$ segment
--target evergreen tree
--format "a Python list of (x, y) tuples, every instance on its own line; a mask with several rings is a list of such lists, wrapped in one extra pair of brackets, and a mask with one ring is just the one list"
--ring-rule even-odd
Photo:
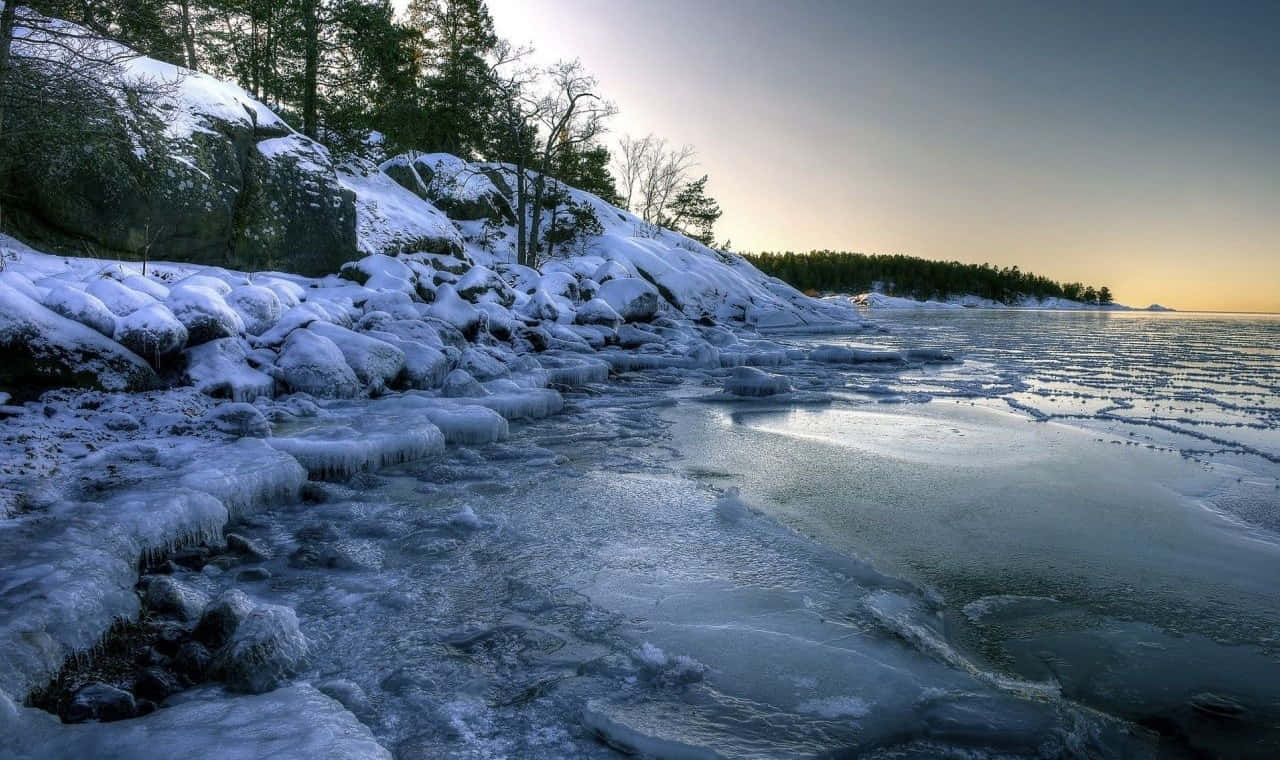
[(1113, 296), (1110, 290), (1107, 286), (1103, 286), (1098, 290), (1097, 297), (1098, 303), (1105, 305), (1113, 303)]
[(487, 57), (494, 52), (498, 42), (485, 0), (411, 0), (408, 7), (409, 22), (418, 37), (416, 59), (420, 80), (418, 96), (420, 116), (416, 124), (406, 124), (404, 132), (396, 136), (399, 142), (425, 150), (447, 152), (465, 158), (475, 158), (484, 151), (487, 121), (494, 107)]
[(714, 242), (713, 226), (723, 213), (717, 202), (706, 194), (706, 185), (709, 177), (704, 174), (701, 178), (689, 183), (677, 193), (666, 209), (664, 224), (678, 230), (710, 247)]

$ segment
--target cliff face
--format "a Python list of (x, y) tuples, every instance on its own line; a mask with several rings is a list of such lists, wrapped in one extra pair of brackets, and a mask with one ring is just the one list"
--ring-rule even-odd
[[(150, 258), (253, 270), (276, 269), (314, 275), (333, 271), (365, 250), (359, 245), (357, 197), (340, 174), (360, 174), (359, 168), (339, 167), (325, 147), (295, 132), (285, 121), (235, 85), (131, 53), (124, 48), (92, 37), (75, 25), (49, 21), (61, 34), (82, 34), (96, 56), (108, 60), (74, 97), (85, 101), (50, 103), (46, 112), (36, 114), (43, 128), (20, 130), (7, 146), (11, 152), (3, 178), (8, 229), (29, 241), (63, 253), (134, 260)], [(25, 76), (55, 76), (48, 45), (38, 44), (39, 31), (19, 30), (14, 46), (15, 59), (26, 63)], [(459, 245), (455, 231), (439, 218), (414, 236), (417, 249), (455, 252)], [(417, 211), (430, 217), (435, 209), (423, 208)]]

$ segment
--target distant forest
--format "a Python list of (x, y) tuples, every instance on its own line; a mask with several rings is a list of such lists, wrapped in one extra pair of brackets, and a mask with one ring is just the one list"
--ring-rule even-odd
[(876, 289), (889, 295), (926, 299), (942, 299), (952, 295), (972, 294), (1004, 303), (1014, 303), (1020, 296), (1059, 297), (1088, 303), (1109, 304), (1114, 300), (1107, 286), (1096, 288), (1078, 282), (1062, 283), (1014, 267), (998, 268), (986, 263), (980, 265), (931, 260), (903, 255), (868, 254), (822, 250), (803, 253), (796, 252), (744, 254), (750, 262), (765, 273), (781, 279), (802, 291), (860, 293)]

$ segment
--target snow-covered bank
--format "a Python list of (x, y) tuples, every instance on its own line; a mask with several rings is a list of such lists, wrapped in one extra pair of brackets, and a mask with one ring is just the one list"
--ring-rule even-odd
[(902, 309), (955, 309), (962, 308), (1055, 310), (1078, 311), (1087, 310), (1110, 311), (1173, 311), (1173, 309), (1156, 304), (1141, 308), (1117, 304), (1096, 304), (1055, 297), (1040, 298), (1032, 296), (1021, 296), (1013, 303), (1009, 304), (973, 295), (953, 295), (941, 301), (927, 299), (923, 300), (889, 295), (873, 291), (850, 296), (840, 295), (826, 297), (822, 300), (875, 310)]

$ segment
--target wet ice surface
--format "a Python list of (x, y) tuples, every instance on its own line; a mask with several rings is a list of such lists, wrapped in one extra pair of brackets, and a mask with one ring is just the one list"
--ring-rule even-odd
[[(1160, 376), (1159, 356), (1138, 351), (1139, 332), (1120, 330), (1115, 358), (1101, 357), (1109, 327), (1091, 315), (1009, 315), (1019, 321), (988, 323), (984, 314), (905, 318), (889, 335), (786, 339), (769, 368), (787, 383), (733, 370), (661, 366), (604, 380), (603, 372), (577, 373), (583, 389), (529, 393), (428, 401), (410, 394), (369, 401), (326, 403), (324, 413), (278, 425), (261, 450), (293, 452), (314, 481), (305, 500), (253, 511), (233, 527), (269, 555), (246, 566), (267, 573), (182, 573), (182, 579), (210, 595), (238, 586), (261, 602), (292, 607), (311, 646), (305, 670), (265, 701), (206, 689), (182, 696), (159, 712), (175, 736), (212, 725), (239, 727), (248, 757), (263, 726), (287, 726), (303, 745), (342, 735), (358, 757), (365, 729), (396, 758), (611, 757), (630, 751), (657, 757), (1014, 757), (1275, 756), (1280, 708), (1280, 609), (1274, 459), (1275, 356), (1265, 350), (1275, 325), (1234, 325), (1236, 351), (1217, 347), (1214, 391)], [(1254, 428), (1180, 422), (1179, 432), (1119, 418), (1110, 407), (1167, 404), (1175, 395), (1247, 416)], [(49, 731), (51, 748), (135, 747), (148, 719)], [(1178, 347), (1209, 328), (1188, 322), (1177, 336), (1159, 333), (1166, 321), (1141, 326), (1168, 361), (1201, 361)], [(490, 412), (520, 401), (537, 420), (496, 425)], [(1058, 404), (1075, 401), (1093, 411), (1043, 422)]]
[(714, 484), (733, 485), (784, 522), (836, 549), (868, 558), (878, 569), (934, 589), (943, 598), (946, 639), (985, 666), (1013, 677), (1055, 683), (1074, 700), (1155, 728), (1164, 735), (1161, 752), (1201, 751), (1220, 756), (1273, 757), (1280, 749), (1280, 588), (1280, 538), (1278, 398), (1280, 319), (962, 313), (904, 316), (890, 336), (850, 343), (856, 347), (946, 345), (964, 357), (963, 363), (889, 371), (867, 364), (846, 373), (836, 404), (818, 408), (781, 404), (672, 416), (688, 472)]
[(659, 373), (567, 396), (565, 414), (516, 427), (508, 441), (450, 449), (442, 456), (358, 476), (349, 484), (326, 486), (328, 498), (260, 513), (238, 529), (271, 549), (270, 580), (251, 585), (256, 597), (295, 608), (314, 647), (309, 679), (324, 692), (339, 695), (397, 757), (613, 757), (619, 749), (664, 757), (809, 757), (840, 750), (889, 756), (1091, 756), (1143, 752), (1151, 743), (1131, 728), (1060, 700), (1052, 684), (1020, 681), (980, 670), (946, 643), (938, 602), (916, 587), (810, 542), (751, 509), (731, 492), (719, 493), (680, 474), (682, 442), (669, 434), (672, 383), (701, 394), (700, 377)]

